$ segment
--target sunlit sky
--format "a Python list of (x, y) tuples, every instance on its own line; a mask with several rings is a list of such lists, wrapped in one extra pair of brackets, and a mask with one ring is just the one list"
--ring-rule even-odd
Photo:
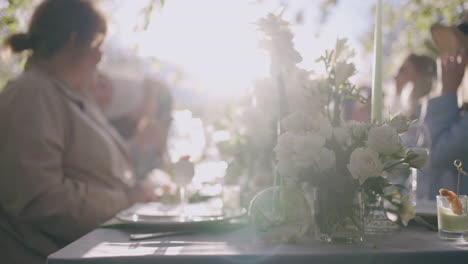
[[(151, 23), (146, 31), (135, 31), (135, 26), (144, 24), (144, 15), (141, 10), (149, 1), (135, 1), (113, 0), (104, 2), (104, 11), (110, 15), (112, 23), (111, 31), (108, 38), (107, 47), (119, 50), (130, 50), (143, 59), (153, 57), (180, 69), (189, 74), (208, 95), (215, 98), (242, 95), (251, 87), (252, 81), (268, 74), (268, 58), (266, 53), (257, 47), (261, 34), (256, 31), (255, 22), (269, 12), (280, 10), (279, 1), (273, 0), (256, 1), (246, 0), (167, 0), (163, 8), (156, 8), (153, 13)], [(307, 0), (289, 1), (284, 17), (292, 22), (298, 10), (305, 10), (304, 22), (299, 25), (293, 23), (294, 40), (296, 47), (301, 53), (304, 59), (300, 66), (317, 71), (321, 68), (313, 61), (327, 49), (333, 48), (337, 37), (348, 37), (351, 45), (359, 54), (355, 59), (359, 73), (355, 80), (361, 83), (370, 82), (371, 57), (363, 57), (362, 46), (359, 41), (365, 31), (372, 27), (373, 19), (370, 12), (373, 1), (369, 0), (359, 1), (341, 1), (325, 23), (319, 23), (320, 17), (318, 5), (323, 1)]]

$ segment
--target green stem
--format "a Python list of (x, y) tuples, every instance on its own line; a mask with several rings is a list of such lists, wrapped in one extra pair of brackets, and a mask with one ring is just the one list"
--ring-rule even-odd
[(383, 170), (385, 171), (394, 167), (407, 161), (405, 160), (407, 159), (404, 159), (400, 161), (389, 166), (384, 168)]

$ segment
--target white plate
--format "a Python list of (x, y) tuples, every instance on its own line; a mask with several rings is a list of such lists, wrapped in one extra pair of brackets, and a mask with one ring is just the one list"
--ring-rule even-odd
[(230, 210), (224, 210), (212, 207), (209, 203), (189, 204), (186, 208), (186, 212), (191, 212), (185, 216), (181, 216), (180, 209), (176, 206), (164, 205), (160, 203), (150, 203), (146, 204), (137, 204), (117, 214), (116, 218), (123, 222), (127, 223), (149, 225), (188, 225), (210, 223), (220, 222), (244, 216), (246, 212), (245, 208), (241, 208)]

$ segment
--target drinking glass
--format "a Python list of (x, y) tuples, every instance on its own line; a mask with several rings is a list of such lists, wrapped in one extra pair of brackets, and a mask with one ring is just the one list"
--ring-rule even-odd
[(450, 202), (444, 196), (436, 195), (437, 201), (437, 209), (438, 227), (439, 237), (444, 240), (457, 240), (462, 239), (464, 235), (468, 233), (468, 214), (467, 210), (468, 200), (468, 196), (464, 195), (459, 195), (460, 200), (463, 208), (463, 213), (460, 215), (455, 214), (450, 207)]

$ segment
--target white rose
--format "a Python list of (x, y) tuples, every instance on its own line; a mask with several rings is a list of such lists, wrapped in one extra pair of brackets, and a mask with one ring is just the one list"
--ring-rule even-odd
[(347, 122), (346, 125), (351, 132), (352, 136), (356, 139), (362, 139), (367, 137), (368, 131), (370, 126), (369, 123), (360, 122), (352, 120)]
[(346, 127), (336, 127), (334, 128), (333, 129), (333, 135), (336, 141), (340, 144), (345, 146), (349, 146), (351, 143), (351, 137), (350, 130)]
[(408, 150), (406, 157), (408, 163), (411, 167), (419, 169), (423, 167), (425, 164), (427, 160), (428, 156), (428, 152), (425, 148), (415, 147)]
[(282, 120), (281, 123), (284, 129), (287, 131), (298, 133), (307, 131), (311, 129), (311, 120), (312, 120), (311, 116), (299, 111), (297, 111)]
[(341, 62), (337, 62), (336, 66), (335, 67), (335, 85), (338, 86), (342, 84), (350, 77), (355, 73), (356, 69), (355, 70), (355, 65), (352, 63)]
[(315, 161), (325, 143), (325, 138), (317, 134), (308, 133), (308, 134), (301, 136), (297, 136), (294, 142), (294, 154), (292, 158), (295, 162), (297, 167), (302, 168), (306, 168), (313, 167)]
[(400, 217), (402, 222), (404, 226), (407, 226), (410, 220), (414, 218), (416, 214), (415, 211), (415, 209), (408, 195), (406, 195), (402, 197), (402, 208), (400, 213)]
[(384, 125), (379, 127), (372, 127), (369, 132), (367, 146), (371, 149), (379, 153), (387, 155), (394, 154), (402, 150), (402, 145), (401, 140), (398, 134), (396, 129), (388, 125)]
[(325, 171), (334, 168), (336, 165), (336, 157), (334, 152), (329, 150), (330, 149), (322, 148), (319, 153), (318, 152), (317, 158), (315, 161), (315, 168), (319, 171)]
[(350, 161), (347, 167), (351, 174), (353, 178), (359, 180), (359, 183), (362, 184), (370, 177), (377, 177), (382, 175), (383, 170), (383, 166), (379, 159), (378, 153), (375, 152), (370, 149), (360, 148), (356, 148), (352, 153), (350, 157)]

